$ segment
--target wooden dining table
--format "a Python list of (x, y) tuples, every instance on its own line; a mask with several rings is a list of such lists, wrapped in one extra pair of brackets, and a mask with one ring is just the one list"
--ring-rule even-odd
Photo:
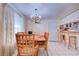
[(35, 39), (33, 40), (38, 41), (45, 41), (45, 37), (42, 35), (35, 35)]

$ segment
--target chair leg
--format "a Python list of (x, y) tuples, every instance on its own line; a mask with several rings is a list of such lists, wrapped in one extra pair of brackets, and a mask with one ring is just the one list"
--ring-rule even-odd
[(76, 38), (74, 41), (74, 47), (76, 50)]
[(37, 51), (37, 57), (38, 55), (39, 48)]
[(48, 57), (48, 47), (45, 47), (45, 51), (46, 51)]
[(69, 36), (68, 44), (68, 48), (72, 47), (71, 46), (71, 41)]
[(17, 56), (20, 56), (18, 53)]

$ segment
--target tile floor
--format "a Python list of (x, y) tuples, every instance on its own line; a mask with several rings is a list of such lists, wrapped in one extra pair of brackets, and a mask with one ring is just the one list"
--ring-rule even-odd
[[(72, 48), (68, 49), (68, 47), (64, 47), (64, 45), (57, 42), (49, 42), (48, 47), (48, 52), (49, 56), (79, 56), (79, 49), (76, 49)], [(45, 51), (42, 47), (41, 49), (40, 47), (38, 55), (41, 56), (47, 56)], [(17, 53), (15, 53), (14, 55), (15, 57)]]
[[(64, 47), (64, 45), (57, 42), (49, 42), (49, 46), (48, 51), (49, 56), (79, 56), (79, 49), (78, 48), (76, 49), (72, 48), (68, 49), (68, 47)], [(45, 49), (40, 49), (39, 54), (39, 56), (46, 56), (45, 50), (44, 52), (43, 50)]]

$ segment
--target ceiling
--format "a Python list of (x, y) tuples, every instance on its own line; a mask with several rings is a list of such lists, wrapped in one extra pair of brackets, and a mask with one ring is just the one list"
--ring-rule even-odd
[(12, 5), (14, 6), (20, 11), (27, 17), (29, 18), (33, 15), (35, 11), (34, 10), (36, 7), (38, 9), (37, 13), (43, 18), (41, 19), (59, 19), (63, 18), (68, 15), (78, 10), (79, 8), (79, 4), (77, 3), (16, 3)]

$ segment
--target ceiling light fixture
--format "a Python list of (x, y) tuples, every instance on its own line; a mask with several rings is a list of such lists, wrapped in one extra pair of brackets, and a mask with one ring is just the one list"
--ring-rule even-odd
[(32, 19), (34, 23), (40, 23), (41, 18), (42, 17), (37, 14), (38, 9), (36, 7), (35, 9), (35, 13), (32, 17), (31, 15), (31, 19)]

